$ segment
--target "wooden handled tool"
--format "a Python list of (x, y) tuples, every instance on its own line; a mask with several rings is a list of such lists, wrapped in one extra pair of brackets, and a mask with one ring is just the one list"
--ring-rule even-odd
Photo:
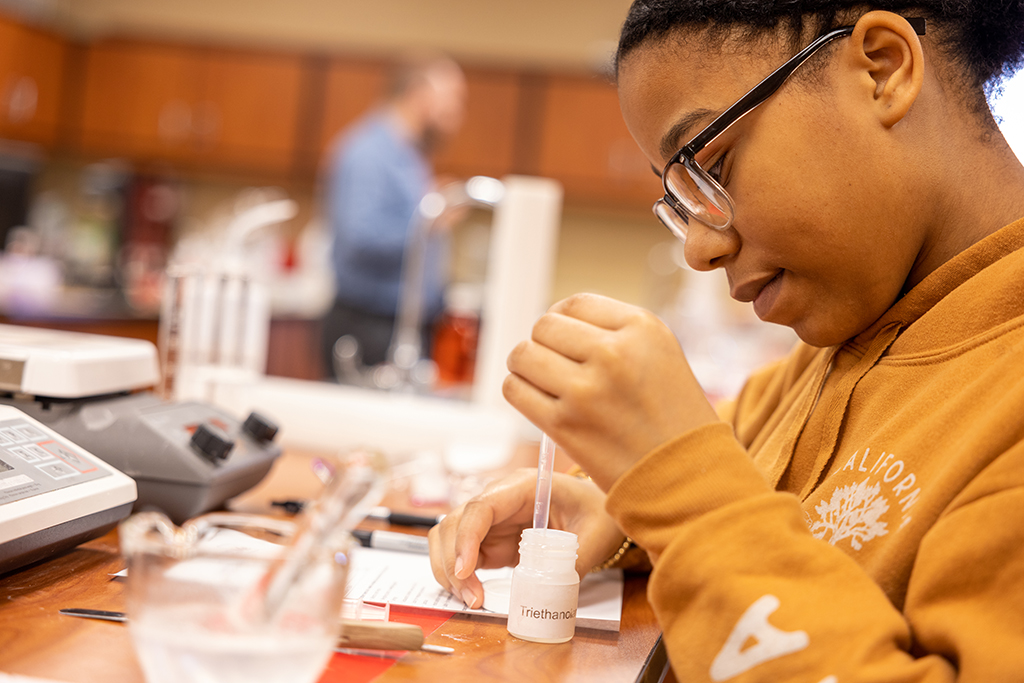
[[(421, 650), (445, 654), (453, 652), (451, 648), (424, 644), (424, 636), (421, 628), (415, 625), (396, 622), (372, 621), (341, 619), (342, 630), (338, 643), (339, 648), (371, 650)], [(121, 622), (127, 622), (127, 616), (122, 612), (72, 608), (59, 610), (63, 614), (80, 617)]]
[(425, 644), (422, 629), (416, 625), (393, 622), (353, 620), (341, 619), (342, 632), (339, 638), (339, 647), (351, 649), (406, 650), (417, 650), (441, 654), (450, 654), (455, 651), (451, 647)]
[(424, 636), (421, 628), (417, 625), (394, 622), (351, 620), (341, 619), (342, 628), (338, 643), (340, 647), (359, 649), (403, 650), (420, 650), (424, 643)]

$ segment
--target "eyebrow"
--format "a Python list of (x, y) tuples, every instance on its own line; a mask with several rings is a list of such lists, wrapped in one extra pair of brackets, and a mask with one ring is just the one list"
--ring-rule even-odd
[(660, 151), (665, 158), (670, 157), (680, 149), (681, 145), (679, 141), (686, 133), (698, 123), (709, 118), (713, 119), (721, 113), (705, 108), (701, 108), (688, 113), (679, 119), (662, 138), (660, 144)]

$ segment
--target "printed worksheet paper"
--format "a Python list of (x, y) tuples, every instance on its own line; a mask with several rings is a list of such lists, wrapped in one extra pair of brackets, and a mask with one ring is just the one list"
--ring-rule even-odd
[[(480, 615), (505, 619), (508, 614), (479, 609), (470, 609), (462, 601), (439, 586), (434, 578), (427, 555), (362, 547), (354, 549), (346, 590), (346, 599), (377, 603)], [(621, 570), (609, 570), (594, 574), (589, 574), (581, 581), (577, 620), (577, 627), (614, 631), (619, 630), (623, 596), (623, 576)], [(493, 579), (511, 578), (512, 568), (477, 570), (477, 577), (483, 582)]]

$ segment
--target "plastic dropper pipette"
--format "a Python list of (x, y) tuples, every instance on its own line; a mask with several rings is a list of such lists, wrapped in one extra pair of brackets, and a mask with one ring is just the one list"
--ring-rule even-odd
[(542, 436), (539, 453), (537, 482), (536, 486), (533, 522), (533, 529), (546, 529), (548, 525), (555, 449), (555, 444), (545, 432)]

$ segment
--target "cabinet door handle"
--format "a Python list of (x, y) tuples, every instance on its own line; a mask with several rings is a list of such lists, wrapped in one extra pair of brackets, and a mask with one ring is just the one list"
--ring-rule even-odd
[(37, 111), (38, 99), (38, 85), (32, 77), (22, 76), (15, 79), (8, 89), (5, 98), (5, 108), (8, 121), (14, 124), (23, 124), (31, 121)]

